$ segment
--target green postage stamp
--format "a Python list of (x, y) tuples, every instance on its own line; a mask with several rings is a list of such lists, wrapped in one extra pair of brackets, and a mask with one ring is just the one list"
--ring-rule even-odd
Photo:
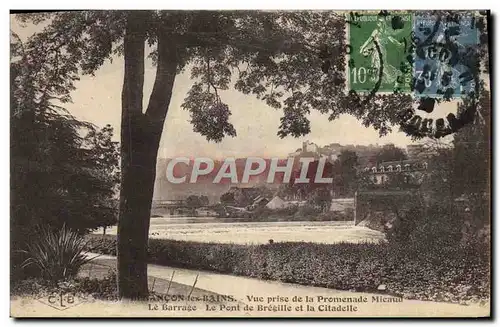
[(348, 69), (349, 90), (360, 92), (411, 92), (412, 66), (408, 58), (411, 54), (412, 15), (407, 13), (397, 14), (361, 14), (351, 14), (349, 33), (350, 55)]

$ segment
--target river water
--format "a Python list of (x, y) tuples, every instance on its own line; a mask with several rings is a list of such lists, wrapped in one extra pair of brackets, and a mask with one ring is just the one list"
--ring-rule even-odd
[[(323, 221), (318, 222), (314, 221), (254, 222), (249, 222), (242, 219), (234, 218), (196, 217), (180, 217), (164, 216), (151, 219), (150, 232), (150, 238), (168, 239), (216, 243), (255, 244), (261, 244), (268, 243), (271, 239), (275, 242), (304, 242), (327, 243), (350, 242), (348, 243), (375, 242), (384, 240), (384, 235), (377, 231), (362, 227), (354, 226), (353, 222)], [(107, 228), (107, 234), (116, 234), (116, 227)], [(102, 233), (101, 230), (95, 233)]]

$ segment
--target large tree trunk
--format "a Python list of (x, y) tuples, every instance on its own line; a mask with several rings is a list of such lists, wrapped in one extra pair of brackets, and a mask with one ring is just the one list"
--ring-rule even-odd
[[(126, 145), (122, 146), (122, 174), (120, 200), (120, 214), (118, 226), (118, 268), (119, 274), (118, 283), (119, 295), (122, 297), (135, 299), (147, 297), (148, 292), (147, 285), (147, 248), (150, 213), (155, 176), (156, 154), (158, 149), (146, 143), (146, 138), (142, 138), (142, 144), (136, 128), (147, 128), (146, 123), (137, 121), (132, 124), (133, 128), (129, 131), (125, 130), (122, 132), (130, 132), (131, 140), (121, 143)], [(127, 147), (128, 151), (123, 151)]]
[(148, 19), (143, 12), (133, 12), (129, 15), (124, 43), (125, 68), (122, 101), (121, 142), (121, 175), (120, 210), (118, 225), (118, 240), (117, 244), (118, 262), (118, 292), (120, 298), (137, 299), (144, 299), (148, 296), (147, 275), (147, 248), (150, 219), (150, 214), (156, 171), (156, 161), (159, 144), (164, 122), (171, 96), (176, 72), (176, 61), (175, 48), (167, 37), (159, 35), (158, 50), (158, 59), (156, 79), (146, 112), (142, 110), (144, 71), (144, 57), (145, 35), (144, 22)]

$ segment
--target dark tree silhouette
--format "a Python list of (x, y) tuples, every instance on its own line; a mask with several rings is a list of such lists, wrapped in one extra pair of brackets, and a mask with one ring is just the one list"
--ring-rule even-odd
[(20, 40), (14, 37), (12, 41), (11, 90), (11, 243), (13, 266), (18, 278), (24, 271), (16, 271), (18, 261), (22, 255), (18, 250), (26, 250), (26, 245), (35, 235), (39, 227), (56, 230), (60, 229), (63, 225), (81, 233), (94, 229), (115, 224), (118, 216), (117, 197), (119, 178), (119, 154), (117, 142), (112, 142), (113, 130), (109, 125), (99, 130), (96, 126), (76, 120), (62, 108), (51, 103), (49, 91), (51, 80), (40, 71), (36, 74), (38, 66), (29, 56)]
[(375, 160), (377, 164), (381, 163), (381, 162), (406, 160), (408, 158), (405, 151), (401, 148), (397, 147), (393, 144), (387, 144), (382, 147), (375, 156)]

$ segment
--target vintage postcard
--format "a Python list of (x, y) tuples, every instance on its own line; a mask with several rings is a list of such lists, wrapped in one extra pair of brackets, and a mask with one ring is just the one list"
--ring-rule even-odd
[(10, 13), (10, 161), (11, 165), (10, 254), (10, 315), (15, 318), (36, 317), (328, 317), (451, 317), (486, 318), (491, 316), (491, 161), (490, 11), (382, 10), (373, 11), (257, 11), (121, 10)]

